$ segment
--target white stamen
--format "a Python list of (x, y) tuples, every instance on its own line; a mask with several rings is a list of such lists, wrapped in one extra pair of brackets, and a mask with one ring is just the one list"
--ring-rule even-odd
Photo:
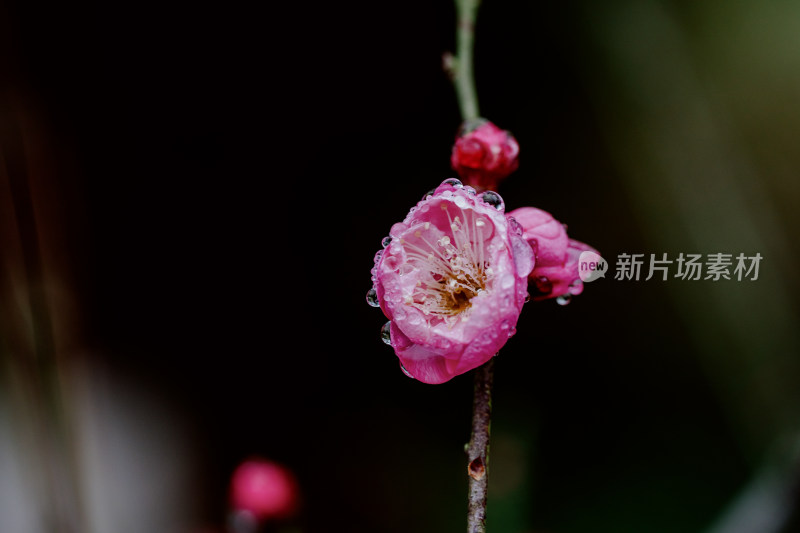
[[(471, 209), (464, 209), (459, 205), (454, 205), (459, 214), (452, 218), (448, 209), (453, 203), (443, 202), (439, 206), (447, 215), (447, 226), (452, 236), (444, 235), (437, 240), (435, 245), (430, 242), (418, 230), (413, 233), (421, 242), (411, 243), (402, 240), (409, 263), (420, 272), (421, 277), (413, 288), (413, 295), (406, 299), (406, 303), (419, 309), (431, 320), (439, 318), (452, 326), (459, 320), (466, 320), (472, 304), (471, 300), (479, 293), (489, 289), (494, 275), (491, 268), (485, 261), (485, 242), (482, 228), (487, 225), (486, 220)], [(430, 222), (424, 222), (424, 230), (430, 229)]]

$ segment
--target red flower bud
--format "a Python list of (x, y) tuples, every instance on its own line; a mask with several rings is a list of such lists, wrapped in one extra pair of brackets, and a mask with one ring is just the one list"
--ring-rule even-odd
[(486, 119), (480, 118), (465, 121), (461, 126), (452, 150), (451, 161), (452, 168), (457, 171), (463, 182), (479, 190), (495, 190), (500, 181), (518, 168), (519, 144), (510, 132), (502, 130)]
[(298, 496), (298, 490), (297, 483), (292, 473), (284, 467), (273, 462), (262, 459), (250, 459), (240, 464), (233, 473), (230, 484), (230, 503), (232, 508), (237, 511), (245, 511), (251, 513), (256, 520), (280, 519), (289, 517), (296, 511)]

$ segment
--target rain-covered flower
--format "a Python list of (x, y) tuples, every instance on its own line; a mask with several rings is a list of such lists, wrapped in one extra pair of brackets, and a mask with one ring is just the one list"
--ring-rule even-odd
[(519, 145), (510, 132), (501, 129), (491, 122), (482, 118), (465, 121), (460, 128), (451, 155), (451, 164), (466, 185), (472, 186), (479, 190), (495, 190), (500, 181), (517, 169), (518, 163)]
[(241, 463), (233, 472), (230, 483), (230, 504), (235, 513), (245, 513), (255, 520), (260, 521), (288, 518), (295, 512), (298, 504), (298, 486), (294, 475), (285, 467), (275, 462), (260, 458), (251, 458)]
[(527, 295), (527, 277), (533, 266), (532, 249), (523, 238), (521, 228), (504, 214), (504, 203), (497, 193), (490, 191), (479, 194), (471, 187), (464, 187), (458, 179), (445, 181), (413, 207), (403, 222), (394, 224), (383, 243), (385, 248), (377, 253), (372, 274), (373, 287), (367, 295), (371, 305), (380, 306), (389, 321), (384, 328), (384, 340), (392, 346), (407, 374), (425, 383), (437, 384), (482, 365), (497, 353), (515, 331), (516, 324)]
[(583, 290), (583, 283), (580, 278), (578, 268), (578, 260), (581, 253), (587, 251), (598, 253), (593, 248), (581, 242), (569, 239), (565, 226), (553, 217), (550, 213), (534, 207), (521, 207), (509, 213), (523, 228), (523, 238), (527, 240), (535, 254), (535, 267), (529, 277), (529, 291), (533, 300), (542, 300), (555, 297), (560, 304), (567, 304), (572, 296), (580, 294)]

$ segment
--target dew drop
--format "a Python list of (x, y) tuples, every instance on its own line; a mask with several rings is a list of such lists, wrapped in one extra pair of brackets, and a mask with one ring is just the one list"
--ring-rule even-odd
[(381, 338), (384, 343), (391, 346), (391, 335), (390, 333), (391, 321), (388, 321), (382, 326), (381, 331)]
[(443, 181), (443, 184), (451, 185), (452, 187), (459, 188), (463, 188), (463, 185), (461, 181), (456, 178), (450, 178)]
[(579, 293), (582, 292), (583, 286), (583, 281), (579, 279), (578, 279), (574, 281), (568, 286), (568, 290), (571, 295), (581, 294)]
[(571, 301), (573, 296), (567, 293), (559, 296), (556, 299), (556, 303), (559, 305), (563, 306), (568, 305)]
[(434, 195), (435, 191), (435, 189), (431, 189), (423, 196), (422, 200), (426, 200), (430, 197)]
[(528, 303), (531, 299), (531, 296), (529, 292), (526, 292), (524, 303)]
[(499, 210), (504, 210), (504, 203), (500, 195), (492, 191), (487, 191), (482, 193), (480, 197), (486, 203), (494, 207)]
[(375, 287), (373, 287), (367, 292), (366, 297), (367, 303), (372, 307), (380, 307), (378, 296)]
[(391, 242), (392, 241), (392, 237), (391, 236), (387, 236), (382, 239), (381, 243), (384, 248), (388, 246)]
[(382, 249), (377, 251), (373, 259), (375, 264), (378, 264), (381, 259), (383, 254), (383, 250)]
[(476, 189), (470, 186), (465, 186), (464, 189), (467, 193), (471, 195), (475, 195), (477, 191), (476, 190)]
[(520, 223), (513, 217), (507, 216), (508, 222), (513, 232), (519, 236), (523, 236), (524, 230)]
[(544, 296), (549, 295), (552, 291), (552, 283), (547, 277), (543, 276), (539, 276), (533, 279), (533, 288), (538, 295)]
[(408, 377), (414, 379), (416, 378), (405, 368), (405, 366), (401, 363), (400, 362), (400, 367), (402, 372)]

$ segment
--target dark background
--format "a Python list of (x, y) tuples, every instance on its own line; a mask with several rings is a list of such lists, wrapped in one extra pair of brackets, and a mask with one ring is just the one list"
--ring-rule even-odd
[[(462, 450), (469, 433), (472, 375), (433, 387), (407, 379), (377, 333), (385, 319), (364, 301), (373, 256), (385, 234), (425, 192), (450, 175), (449, 152), (460, 119), (454, 93), (441, 68), (441, 54), (454, 48), (454, 11), (448, 3), (207, 4), (50, 5), (14, 1), (3, 8), (4, 113), (38, 125), (30, 143), (44, 145), (53, 187), (39, 190), (59, 212), (41, 217), (62, 234), (53, 269), (68, 272), (79, 356), (178, 417), (193, 452), (188, 460), (186, 528), (224, 524), (227, 478), (239, 460), (256, 453), (290, 466), (299, 478), (304, 510), (289, 526), (299, 531), (457, 531), (463, 529), (466, 487)], [(599, 249), (612, 263), (618, 253), (756, 253), (766, 256), (757, 282), (614, 281), (612, 271), (564, 308), (551, 301), (529, 304), (496, 366), (489, 528), (495, 532), (663, 532), (707, 530), (766, 461), (786, 461), (778, 443), (796, 430), (796, 285), (779, 268), (797, 257), (797, 246), (779, 238), (796, 236), (796, 158), (790, 146), (798, 105), (767, 107), (734, 92), (739, 78), (762, 78), (758, 98), (779, 103), (798, 85), (798, 61), (790, 41), (751, 38), (777, 59), (773, 78), (748, 70), (761, 56), (737, 64), (723, 43), (750, 35), (788, 34), (777, 9), (741, 4), (715, 27), (721, 3), (689, 8), (674, 2), (548, 5), (488, 0), (481, 9), (476, 36), (477, 83), (482, 114), (515, 134), (521, 146), (520, 169), (499, 188), (509, 209), (535, 204), (569, 225), (570, 235)], [(783, 229), (744, 237), (696, 199), (725, 206), (730, 190), (742, 190), (751, 219)], [(719, 145), (748, 155), (753, 174), (703, 183), (703, 171), (717, 162)], [(659, 57), (683, 58), (664, 39), (677, 34), (700, 83), (680, 82), (683, 71)], [(708, 133), (702, 111), (681, 123), (681, 111), (710, 100), (719, 128)], [(767, 203), (755, 201), (754, 183), (764, 187)], [(790, 469), (780, 466), (782, 488), (791, 485)], [(697, 153), (679, 148), (685, 138)], [(709, 75), (704, 62), (722, 67)], [(680, 168), (697, 168), (698, 179)]]

